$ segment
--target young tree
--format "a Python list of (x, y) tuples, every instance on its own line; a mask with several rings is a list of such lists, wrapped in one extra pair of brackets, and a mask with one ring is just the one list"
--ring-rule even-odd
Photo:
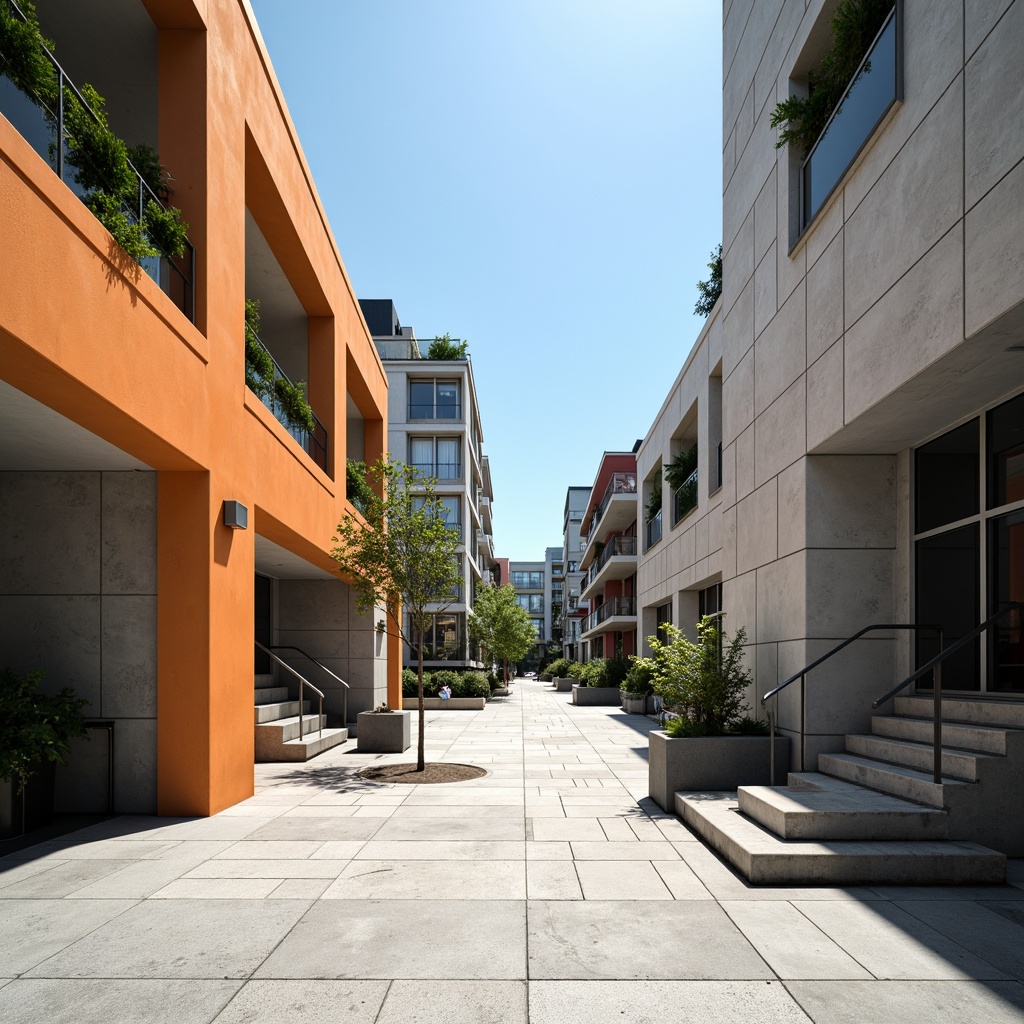
[(469, 625), (470, 636), (496, 659), (502, 662), (505, 682), (508, 682), (508, 664), (525, 656), (538, 641), (537, 632), (526, 611), (517, 601), (514, 587), (509, 584), (500, 586), (481, 587), (477, 594)]
[[(458, 536), (446, 523), (447, 512), (434, 492), (434, 479), (424, 478), (416, 469), (383, 457), (367, 471), (378, 486), (364, 493), (361, 510), (365, 523), (350, 515), (338, 525), (337, 547), (331, 552), (356, 592), (358, 609), (365, 612), (384, 605), (402, 640), (417, 648), (419, 729), (417, 771), (425, 771), (422, 639), (428, 628), (433, 611), (444, 610), (460, 580), (456, 551)], [(403, 620), (403, 607), (408, 621)]]

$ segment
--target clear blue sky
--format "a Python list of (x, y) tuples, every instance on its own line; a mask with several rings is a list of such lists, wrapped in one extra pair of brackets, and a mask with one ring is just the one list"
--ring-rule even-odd
[(424, 339), (446, 332), (469, 341), (495, 490), (494, 531), (497, 554), (517, 559), (542, 559), (546, 545), (560, 544), (565, 487), (591, 484), (603, 450), (629, 450), (650, 426), (704, 321), (693, 315), (697, 280), (706, 277), (709, 253), (721, 238), (721, 4), (712, 0), (251, 0), (350, 278), (359, 298), (393, 298), (402, 321)]

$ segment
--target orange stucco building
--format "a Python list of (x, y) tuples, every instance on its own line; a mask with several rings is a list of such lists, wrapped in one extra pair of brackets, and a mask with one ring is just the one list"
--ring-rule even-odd
[[(93, 84), (105, 99), (111, 128), (128, 142), (155, 145), (189, 229), (190, 250), (179, 260), (131, 261), (77, 195), (73, 171), (55, 166), (54, 129), (5, 78), (0, 84), (0, 500), (0, 667), (46, 669), (48, 688), (71, 685), (91, 702), (86, 714), (114, 723), (114, 811), (209, 815), (253, 793), (254, 689), (254, 640), (306, 650), (347, 683), (347, 717), (399, 693), (399, 661), (369, 615), (361, 615), (329, 556), (336, 525), (346, 512), (345, 457), (376, 459), (386, 436), (387, 380), (356, 301), (251, 10), (245, 0), (46, 0), (38, 5), (41, 28), (70, 81)], [(316, 431), (297, 429), (247, 384), (244, 300), (260, 300), (260, 338), (285, 376), (307, 382)], [(99, 737), (76, 746), (71, 765), (58, 777), (58, 806), (67, 809), (102, 809), (106, 791), (106, 746)], [(225, 526), (224, 502), (240, 502), (249, 515), (246, 529)], [(341, 725), (341, 687), (325, 689), (328, 724)]]

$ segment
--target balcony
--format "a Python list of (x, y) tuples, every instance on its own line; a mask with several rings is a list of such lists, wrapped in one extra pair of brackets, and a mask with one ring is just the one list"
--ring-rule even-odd
[(696, 468), (679, 487), (672, 492), (672, 505), (673, 525), (678, 523), (697, 507), (698, 501), (698, 471)]
[(827, 124), (801, 166), (801, 229), (809, 225), (895, 102), (901, 98), (900, 49), (897, 14), (895, 6), (862, 62)]
[(662, 534), (663, 511), (659, 509), (655, 516), (646, 523), (645, 534), (645, 551), (648, 550), (661, 540)]
[(492, 530), (492, 518), (491, 499), (487, 496), (481, 495), (478, 501), (478, 505), (483, 528), (489, 532)]
[(607, 581), (627, 578), (635, 573), (637, 564), (636, 557), (637, 553), (636, 538), (632, 536), (617, 536), (609, 538), (583, 582), (581, 596), (585, 599), (602, 590)]
[[(0, 54), (0, 112), (78, 198), (115, 235), (122, 246), (132, 250), (128, 254), (192, 322), (195, 318), (195, 250), (186, 238), (182, 255), (164, 249), (159, 220), (167, 206), (129, 160), (129, 181), (110, 181), (90, 155), (89, 137), (96, 135), (93, 145), (100, 154), (110, 149), (105, 142), (112, 133), (91, 127), (104, 124), (46, 46), (39, 52), (53, 74), (53, 97), (23, 91), (15, 84), (13, 67)], [(21, 22), (26, 20), (19, 7), (10, 0), (0, 0)], [(92, 130), (73, 128), (84, 121)]]
[(621, 532), (636, 520), (636, 474), (632, 472), (613, 473), (600, 504), (592, 515), (587, 528), (587, 541), (580, 568), (585, 568), (593, 561), (595, 541), (603, 540), (609, 533)]
[(616, 631), (635, 628), (636, 622), (636, 607), (635, 598), (631, 596), (621, 597), (609, 599), (585, 619), (581, 628), (581, 636), (611, 631)]
[(302, 417), (289, 400), (289, 396), (295, 392), (295, 387), (280, 367), (266, 346), (255, 333), (247, 329), (246, 334), (247, 345), (254, 344), (273, 365), (273, 376), (269, 379), (257, 374), (249, 360), (246, 361), (246, 383), (317, 465), (327, 472), (328, 435), (327, 430), (311, 410), (309, 410), (310, 423), (302, 423)]

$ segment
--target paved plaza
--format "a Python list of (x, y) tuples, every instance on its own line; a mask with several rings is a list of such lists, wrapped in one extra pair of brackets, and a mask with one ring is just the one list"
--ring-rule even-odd
[(351, 742), (306, 765), (258, 765), (255, 797), (210, 819), (117, 818), (0, 859), (0, 1022), (93, 1022), (439, 1024), (565, 1024), (674, 1022), (858, 1024), (918, 1020), (931, 1024), (1024, 1022), (1024, 872), (1011, 861), (1013, 885), (972, 890), (935, 888), (751, 889), (676, 820), (647, 800), (647, 719), (608, 708), (576, 708), (544, 684), (519, 679), (511, 697), (493, 700), (483, 712), (428, 712), (427, 758), (484, 766), (487, 776), (467, 783), (421, 787), (372, 784), (354, 778), (363, 765), (410, 757), (357, 754)]

